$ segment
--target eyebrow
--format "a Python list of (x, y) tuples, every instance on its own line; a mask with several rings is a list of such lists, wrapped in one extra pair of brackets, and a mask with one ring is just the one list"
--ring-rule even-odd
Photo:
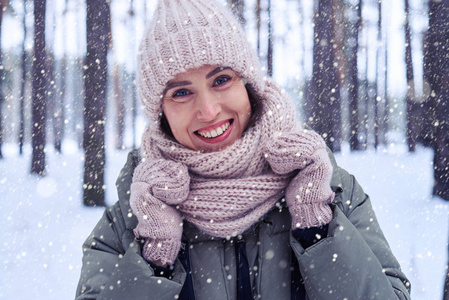
[(163, 91), (162, 95), (165, 95), (167, 91), (173, 88), (181, 86), (188, 85), (192, 84), (193, 83), (189, 81), (185, 81), (171, 82), (169, 81)]
[[(167, 91), (173, 88), (181, 86), (193, 84), (192, 83), (191, 81), (178, 81), (176, 82), (168, 81), (166, 86), (163, 91), (162, 95), (165, 95)], [(205, 78), (208, 79), (215, 75), (216, 74), (224, 70), (231, 69), (230, 67), (218, 67), (206, 74)]]
[(224, 70), (230, 69), (230, 67), (217, 67), (206, 75), (206, 79), (208, 79), (218, 73)]

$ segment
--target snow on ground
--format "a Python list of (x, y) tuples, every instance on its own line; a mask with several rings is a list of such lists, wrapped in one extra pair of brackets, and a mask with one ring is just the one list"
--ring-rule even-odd
[[(62, 155), (57, 155), (48, 147), (48, 176), (41, 178), (29, 174), (31, 152), (29, 144), (23, 156), (19, 156), (16, 145), (6, 144), (3, 149), (4, 159), (0, 161), (0, 299), (73, 299), (81, 267), (81, 245), (103, 213), (103, 208), (87, 208), (82, 205), (83, 156), (74, 143), (65, 142)], [(448, 204), (440, 199), (431, 197), (432, 179), (432, 150), (419, 148), (415, 154), (407, 154), (403, 146), (391, 145), (386, 149), (352, 153), (346, 147), (336, 156), (338, 163), (354, 175), (370, 197), (380, 223), (393, 251), (411, 282), (413, 299), (441, 299), (447, 256), (448, 228)], [(110, 150), (107, 154), (106, 189), (107, 204), (113, 204), (117, 199), (114, 183), (120, 169), (125, 162), (127, 152)]]

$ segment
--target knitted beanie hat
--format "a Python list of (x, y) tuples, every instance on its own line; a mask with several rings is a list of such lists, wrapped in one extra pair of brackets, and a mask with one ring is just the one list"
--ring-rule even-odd
[(198, 68), (204, 65), (212, 65), (229, 67), (251, 84), (257, 93), (261, 95), (264, 90), (264, 80), (259, 61), (255, 53), (248, 42), (240, 25), (227, 8), (213, 0), (160, 0), (150, 25), (141, 43), (138, 56), (138, 91), (146, 113), (151, 122), (157, 122), (162, 112), (162, 93), (168, 81), (172, 79), (178, 74), (193, 68)]

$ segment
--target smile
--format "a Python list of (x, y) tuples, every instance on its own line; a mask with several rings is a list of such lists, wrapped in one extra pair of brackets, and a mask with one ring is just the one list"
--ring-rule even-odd
[(230, 120), (225, 123), (211, 130), (199, 130), (195, 132), (202, 137), (207, 138), (215, 138), (220, 136), (226, 132), (229, 128), (232, 122), (232, 120)]

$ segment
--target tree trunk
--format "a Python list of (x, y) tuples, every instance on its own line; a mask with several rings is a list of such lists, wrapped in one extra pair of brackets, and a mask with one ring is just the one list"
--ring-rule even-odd
[(382, 99), (380, 95), (380, 87), (379, 89), (380, 83), (380, 59), (382, 35), (382, 4), (381, 0), (378, 0), (378, 11), (377, 34), (377, 38), (376, 61), (376, 87), (375, 91), (374, 110), (374, 146), (376, 150), (380, 144), (381, 124), (380, 119), (381, 107)]
[[(61, 153), (62, 149), (62, 142), (64, 134), (64, 111), (65, 85), (67, 62), (67, 56), (65, 47), (66, 43), (65, 38), (66, 40), (67, 25), (65, 21), (62, 26), (63, 33), (62, 50), (63, 56), (60, 61), (60, 65), (55, 64), (54, 68), (55, 72), (54, 81), (54, 88), (55, 94), (53, 98), (53, 105), (54, 113), (52, 117), (53, 119), (53, 126), (54, 146), (56, 153)], [(67, 8), (68, 4), (68, 0), (64, 1), (63, 20), (66, 20)], [(59, 72), (55, 71), (59, 68)]]
[(416, 147), (417, 131), (416, 125), (417, 123), (415, 119), (416, 109), (415, 88), (414, 84), (413, 63), (412, 59), (411, 36), (411, 32), (409, 20), (410, 7), (409, 6), (409, 0), (405, 0), (405, 38), (406, 44), (405, 53), (406, 71), (407, 85), (406, 104), (407, 108), (406, 123), (407, 124), (406, 135), (409, 152), (414, 152)]
[[(137, 141), (137, 113), (138, 107), (137, 102), (136, 79), (136, 71), (132, 69), (131, 78), (131, 101), (132, 109), (131, 107), (132, 130), (132, 147), (136, 149)], [(134, 12), (134, 0), (130, 0), (130, 8), (129, 12), (130, 20), (129, 25), (130, 41), (130, 45), (132, 45), (132, 51), (135, 55), (130, 56), (131, 61), (134, 66), (136, 64), (135, 59), (137, 50), (136, 50), (135, 46), (136, 18)]]
[[(57, 109), (56, 99), (57, 95), (57, 85), (55, 81), (55, 57), (52, 49), (49, 48), (53, 45), (53, 42), (50, 42), (46, 52), (47, 53), (46, 64), (47, 83), (46, 90), (47, 112), (47, 121), (50, 127), (49, 132), (52, 136), (54, 142), (56, 137), (55, 134), (56, 121)], [(47, 30), (47, 35), (50, 34)], [(51, 28), (51, 25), (48, 27)]]
[(256, 10), (257, 28), (257, 52), (258, 56), (260, 56), (260, 52), (261, 28), (261, 0), (257, 0), (256, 3)]
[(107, 54), (110, 37), (110, 12), (109, 1), (103, 0), (90, 0), (86, 2), (87, 15), (86, 18), (86, 27), (87, 47), (85, 76), (84, 117), (85, 122), (83, 136), (83, 145), (85, 153), (84, 178), (84, 191), (83, 198), (85, 206), (105, 206), (104, 176), (105, 158), (105, 119), (107, 76)]
[(43, 176), (45, 173), (45, 154), (44, 150), (46, 142), (46, 113), (47, 109), (46, 94), (46, 86), (47, 78), (45, 62), (46, 62), (45, 35), (46, 0), (42, 0), (38, 1), (34, 1), (34, 52), (32, 72), (32, 158), (31, 174), (32, 173)]
[(0, 158), (1, 160), (3, 156), (2, 152), (3, 138), (3, 120), (2, 107), (4, 102), (3, 89), (4, 88), (3, 83), (5, 81), (5, 77), (3, 63), (2, 45), (1, 41), (2, 33), (1, 35), (2, 29), (2, 22), (4, 10), (6, 10), (7, 4), (8, 6), (8, 1), (6, 0), (0, 0)]
[(300, 21), (299, 25), (301, 29), (301, 40), (302, 38), (301, 46), (301, 50), (302, 54), (300, 58), (301, 60), (299, 65), (302, 71), (303, 75), (303, 79), (305, 82), (306, 76), (305, 72), (306, 68), (305, 59), (306, 48), (305, 44), (306, 36), (306, 31), (304, 19), (305, 18), (304, 13), (304, 5), (302, 0), (299, 0), (298, 6), (299, 8), (299, 13)]
[(243, 27), (245, 26), (246, 22), (244, 14), (245, 9), (245, 5), (244, 0), (227, 0), (228, 4), (231, 8), (231, 10), (235, 16), (242, 26)]
[(433, 142), (435, 154), (434, 159), (434, 182), (433, 194), (449, 201), (449, 5), (448, 1), (439, 1), (433, 0), (429, 2), (429, 26), (428, 47), (432, 47), (427, 54), (431, 56), (426, 59), (430, 64), (430, 70), (429, 83), (431, 88), (430, 99), (435, 118), (432, 125), (436, 128), (435, 134), (435, 138)]
[(267, 9), (268, 15), (268, 40), (267, 61), (267, 73), (269, 77), (273, 77), (273, 33), (272, 28), (271, 7), (271, 0), (268, 0), (268, 5)]
[(119, 67), (116, 62), (114, 66), (114, 71), (113, 78), (114, 82), (113, 86), (116, 111), (116, 127), (115, 144), (115, 148), (120, 150), (124, 148), (124, 136), (125, 114), (125, 103), (121, 85), (120, 78), (120, 72)]
[(339, 83), (337, 75), (337, 66), (334, 64), (335, 60), (334, 46), (335, 42), (334, 37), (334, 22), (330, 21), (334, 16), (334, 9), (332, 5), (332, 1), (319, 0), (318, 7), (318, 11), (314, 16), (314, 25), (313, 71), (312, 84), (307, 113), (309, 125), (321, 135), (325, 138), (326, 143), (332, 151), (338, 151), (339, 147), (338, 141), (341, 131), (337, 124), (336, 119), (341, 119), (340, 102), (340, 92)]
[(348, 62), (348, 86), (349, 108), (349, 123), (350, 129), (349, 136), (350, 150), (360, 150), (361, 146), (359, 138), (360, 126), (358, 100), (359, 87), (358, 74), (358, 56), (359, 34), (362, 18), (361, 11), (362, 13), (362, 0), (360, 0), (357, 6), (350, 8), (357, 11), (357, 17), (356, 22), (352, 22), (351, 27), (349, 32), (350, 38), (354, 41), (350, 51)]
[(23, 153), (23, 149), (25, 134), (25, 92), (27, 77), (27, 72), (28, 68), (27, 63), (26, 40), (27, 36), (27, 27), (26, 22), (27, 8), (26, 10), (27, 4), (27, 0), (24, 0), (23, 3), (23, 18), (22, 18), (24, 34), (23, 35), (23, 39), (21, 47), (22, 54), (21, 59), (21, 68), (22, 66), (21, 72), (22, 72), (20, 89), (19, 93), (19, 107), (20, 105), (19, 112), (19, 134), (18, 136), (19, 152), (21, 156)]
[[(384, 80), (384, 92), (385, 106), (384, 115), (382, 119), (381, 119), (383, 131), (384, 131), (384, 139), (386, 144), (387, 142), (387, 136), (389, 131), (390, 125), (390, 118), (389, 120), (391, 106), (390, 105), (390, 101), (388, 93), (389, 86), (388, 81), (388, 41), (389, 35), (388, 30), (385, 30), (384, 56), (385, 57)], [(388, 25), (386, 25), (385, 28), (388, 28)]]

